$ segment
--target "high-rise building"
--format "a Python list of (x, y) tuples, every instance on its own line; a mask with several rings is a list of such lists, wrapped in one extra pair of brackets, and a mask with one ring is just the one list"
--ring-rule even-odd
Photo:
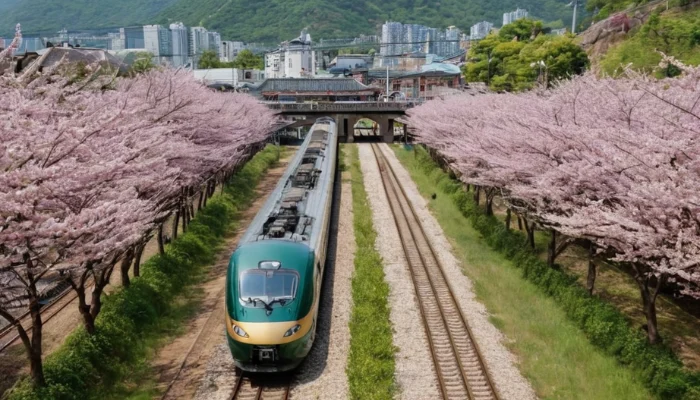
[(404, 25), (397, 22), (386, 22), (382, 27), (382, 35), (380, 45), (380, 54), (385, 60), (384, 65), (393, 65), (391, 59), (404, 54), (415, 53), (429, 53), (444, 57), (456, 54), (460, 51), (460, 40), (461, 32), (458, 28), (451, 26), (445, 30), (438, 29), (415, 24), (408, 24)]
[(404, 36), (403, 25), (398, 22), (387, 22), (382, 27), (382, 33), (380, 51), (381, 56), (391, 56), (398, 55), (403, 53), (403, 48)]
[(222, 48), (221, 44), (222, 42), (220, 34), (216, 32), (208, 32), (209, 50), (214, 51), (220, 59), (222, 56)]
[(172, 45), (171, 56), (171, 62), (173, 67), (180, 67), (185, 65), (188, 63), (189, 55), (189, 50), (188, 31), (186, 26), (182, 22), (170, 24), (169, 27), (172, 39), (171, 40)]
[(230, 62), (234, 60), (237, 56), (240, 51), (247, 48), (246, 44), (244, 42), (236, 41), (222, 41), (221, 48), (221, 61), (226, 62)]
[(145, 49), (144, 29), (142, 25), (137, 27), (132, 27), (120, 28), (120, 36), (124, 41), (124, 49)]
[(488, 35), (493, 27), (493, 24), (487, 21), (482, 21), (472, 26), (470, 30), (470, 40), (478, 40), (482, 39)]
[(450, 56), (458, 54), (460, 51), (460, 38), (462, 34), (460, 29), (454, 26), (451, 26), (446, 29), (445, 34), (445, 43), (443, 56)]
[(209, 42), (209, 37), (208, 32), (205, 28), (201, 27), (191, 27), (189, 34), (189, 56), (192, 57), (195, 66), (198, 62), (200, 56), (206, 51), (210, 49)]
[(172, 35), (170, 30), (160, 25), (147, 25), (143, 27), (144, 33), (144, 48), (154, 56), (154, 61), (158, 64), (165, 63), (171, 63), (172, 51)]
[(520, 19), (528, 17), (529, 14), (528, 14), (527, 10), (517, 8), (516, 11), (505, 13), (503, 15), (503, 26), (504, 26), (517, 20)]

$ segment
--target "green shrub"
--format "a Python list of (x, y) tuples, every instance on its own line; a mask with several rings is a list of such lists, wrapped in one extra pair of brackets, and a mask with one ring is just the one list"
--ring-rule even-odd
[(106, 298), (101, 312), (96, 322), (96, 333), (91, 336), (81, 327), (71, 334), (61, 348), (46, 358), (44, 368), (47, 386), (40, 389), (33, 389), (28, 379), (23, 381), (10, 393), (9, 400), (49, 399), (54, 400), (81, 400), (108, 397), (112, 390), (120, 384), (147, 355), (153, 337), (161, 334), (159, 325), (174, 309), (174, 300), (189, 286), (197, 282), (196, 278), (213, 259), (224, 237), (230, 230), (235, 220), (237, 210), (246, 207), (254, 200), (255, 188), (267, 169), (279, 159), (279, 147), (268, 146), (249, 161), (227, 184), (222, 195), (215, 195), (190, 223), (188, 231), (181, 235), (166, 247), (166, 254), (153, 256), (141, 266), (142, 276), (134, 279), (129, 287), (117, 290)]
[(592, 297), (577, 282), (576, 277), (558, 269), (551, 268), (535, 254), (529, 246), (525, 235), (519, 231), (506, 229), (504, 224), (494, 216), (487, 216), (475, 203), (471, 195), (465, 191), (463, 185), (441, 169), (424, 148), (416, 146), (415, 152), (420, 169), (438, 183), (444, 194), (450, 196), (465, 217), (469, 218), (473, 226), (484, 238), (488, 245), (505, 255), (517, 268), (521, 269), (524, 277), (557, 301), (570, 319), (576, 323), (594, 345), (615, 356), (620, 363), (629, 366), (639, 373), (649, 389), (660, 399), (700, 400), (700, 374), (686, 370), (676, 355), (666, 345), (649, 345), (643, 332), (629, 325), (623, 314), (613, 306), (597, 297)]

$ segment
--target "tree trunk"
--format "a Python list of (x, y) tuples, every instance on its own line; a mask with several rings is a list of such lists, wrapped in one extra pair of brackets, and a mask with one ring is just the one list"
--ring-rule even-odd
[(204, 190), (200, 190), (199, 192), (197, 210), (198, 212), (201, 211), (202, 207), (204, 192)]
[(28, 355), (32, 355), (32, 342), (28, 335), (27, 331), (24, 328), (19, 320), (18, 320), (8, 311), (0, 307), (0, 316), (4, 318), (8, 321), (10, 325), (14, 326), (18, 333), (20, 339)]
[(480, 188), (479, 186), (475, 186), (475, 189), (474, 200), (477, 206), (481, 205), (480, 204)]
[(125, 254), (121, 262), (120, 269), (122, 284), (122, 286), (127, 287), (130, 285), (130, 281), (129, 272), (133, 259), (134, 251), (131, 247)]
[(27, 292), (29, 303), (29, 310), (32, 322), (32, 336), (30, 341), (26, 332), (17, 321), (18, 331), (27, 351), (30, 362), (30, 373), (34, 387), (45, 387), (46, 383), (43, 370), (42, 351), (43, 323), (41, 313), (41, 306), (36, 285), (36, 280), (32, 271), (34, 264), (29, 254), (25, 252), (23, 259), (27, 266), (26, 272), (27, 278)]
[(189, 211), (187, 206), (185, 203), (182, 208), (182, 219), (183, 219), (182, 223), (182, 227), (183, 235), (187, 230), (187, 228), (189, 224)]
[(554, 267), (556, 256), (557, 247), (556, 246), (556, 232), (553, 228), (551, 231), (551, 235), (550, 242), (548, 246), (548, 255), (547, 260), (549, 267)]
[(171, 235), (173, 241), (177, 238), (179, 225), (180, 215), (180, 210), (178, 209), (175, 213), (172, 230), (172, 234)]
[(511, 229), (511, 215), (512, 213), (510, 208), (507, 208), (506, 215), (506, 222), (505, 220), (506, 229), (509, 230)]
[(517, 215), (518, 227), (518, 228), (521, 232), (523, 229), (522, 219), (521, 219), (520, 215)]
[(211, 184), (207, 183), (204, 196), (203, 203), (203, 208), (206, 207), (208, 199), (210, 196), (210, 185)]
[[(634, 277), (639, 287), (642, 299), (644, 312), (647, 322), (646, 328), (649, 344), (657, 344), (663, 342), (658, 330), (656, 307), (656, 301), (659, 290), (665, 278), (664, 274), (657, 278), (653, 277), (644, 271), (644, 267), (634, 262), (633, 266), (635, 273)], [(652, 278), (655, 282), (655, 285), (652, 285)]]
[(134, 265), (134, 269), (133, 273), (134, 277), (139, 277), (140, 275), (140, 265), (143, 252), (145, 245), (146, 244), (142, 244), (137, 247), (137, 248), (135, 256)]
[(157, 237), (159, 253), (162, 255), (165, 253), (164, 248), (163, 229), (163, 223), (161, 223), (158, 230)]
[(490, 216), (494, 215), (493, 208), (493, 200), (495, 196), (495, 189), (491, 188), (484, 191), (486, 198), (486, 216)]
[(43, 369), (42, 352), (43, 323), (40, 310), (41, 306), (39, 302), (37, 297), (31, 299), (30, 310), (32, 321), (32, 327), (31, 350), (29, 353), (30, 361), (30, 371), (33, 383), (37, 387), (42, 387), (46, 385)]
[(589, 248), (588, 270), (587, 281), (587, 289), (590, 295), (593, 295), (595, 281), (597, 272), (596, 270), (596, 266), (594, 262), (595, 248), (594, 244), (590, 241)]
[(534, 238), (535, 224), (534, 222), (530, 223), (528, 223), (527, 219), (523, 217), (523, 222), (525, 230), (526, 230), (527, 236), (528, 241), (532, 249), (535, 249), (535, 242)]

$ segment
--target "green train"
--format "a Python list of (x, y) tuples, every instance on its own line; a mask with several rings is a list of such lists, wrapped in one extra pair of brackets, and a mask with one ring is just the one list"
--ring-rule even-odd
[(228, 344), (236, 366), (244, 371), (257, 372), (280, 372), (295, 369), (308, 354), (314, 342), (327, 247), (338, 146), (337, 128), (334, 119), (322, 118), (316, 121), (279, 183), (244, 235), (229, 262), (226, 286), (226, 328)]

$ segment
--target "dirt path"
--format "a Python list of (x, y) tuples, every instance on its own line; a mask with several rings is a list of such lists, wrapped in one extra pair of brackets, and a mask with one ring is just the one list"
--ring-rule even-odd
[(236, 232), (232, 237), (227, 238), (217, 259), (209, 273), (209, 278), (195, 289), (201, 292), (202, 300), (193, 320), (187, 322), (187, 329), (185, 333), (160, 349), (151, 364), (156, 373), (158, 391), (164, 394), (164, 399), (183, 399), (192, 398), (199, 382), (204, 375), (207, 362), (212, 355), (223, 334), (223, 324), (225, 312), (224, 291), (228, 262), (232, 251), (247, 227), (263, 204), (282, 176), (294, 152), (288, 152), (276, 168), (271, 169), (256, 189), (258, 196), (254, 203), (243, 214)]

